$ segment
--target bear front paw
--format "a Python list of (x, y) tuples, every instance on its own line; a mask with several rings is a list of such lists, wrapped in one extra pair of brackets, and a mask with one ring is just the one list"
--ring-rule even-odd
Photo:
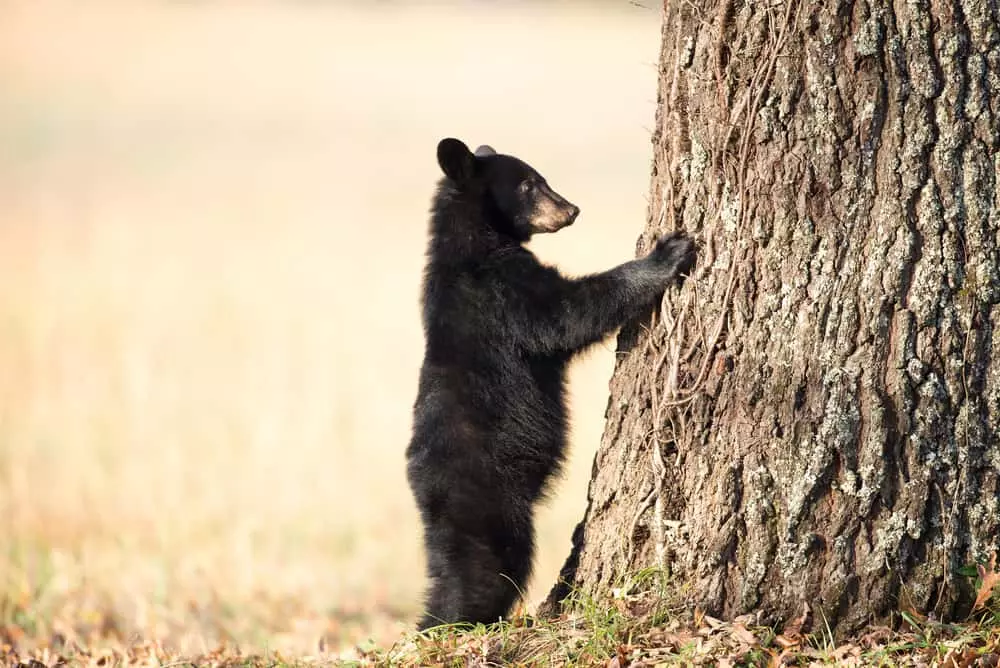
[(660, 238), (649, 257), (659, 266), (670, 270), (673, 275), (681, 274), (688, 275), (694, 266), (696, 258), (696, 251), (694, 241), (682, 232), (674, 232)]

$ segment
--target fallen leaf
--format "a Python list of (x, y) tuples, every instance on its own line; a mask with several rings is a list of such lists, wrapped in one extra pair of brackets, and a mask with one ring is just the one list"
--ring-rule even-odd
[(968, 668), (973, 665), (976, 660), (977, 656), (975, 651), (970, 649), (960, 650), (952, 649), (944, 657), (941, 664), (943, 668)]
[(862, 635), (857, 641), (863, 648), (870, 649), (885, 643), (889, 638), (893, 636), (893, 631), (887, 627), (881, 626), (873, 628)]
[(708, 615), (703, 615), (704, 622), (714, 629), (718, 629), (725, 625), (723, 621)]
[(752, 647), (759, 645), (759, 641), (755, 635), (744, 626), (741, 624), (734, 624), (731, 630), (732, 635), (735, 639)]
[(839, 661), (843, 660), (849, 656), (860, 657), (862, 653), (861, 648), (852, 643), (846, 643), (835, 648), (831, 654), (831, 657)]
[(790, 649), (785, 649), (779, 654), (770, 649), (766, 649), (771, 658), (770, 663), (771, 668), (776, 668), (785, 665), (791, 665), (797, 662), (796, 655), (794, 651)]
[(979, 666), (986, 668), (994, 668), (1000, 664), (1000, 655), (990, 652), (979, 656)]
[(996, 552), (991, 555), (987, 568), (977, 563), (977, 571), (981, 579), (981, 583), (973, 607), (974, 611), (984, 607), (986, 603), (990, 598), (994, 588), (1000, 581), (1000, 574), (995, 571), (996, 561)]
[(679, 651), (696, 640), (696, 636), (686, 631), (678, 632), (665, 632), (662, 637), (662, 642), (676, 651)]
[(781, 634), (787, 638), (798, 640), (801, 636), (803, 628), (807, 621), (811, 611), (808, 603), (803, 601), (803, 610), (801, 615), (787, 622), (784, 627)]

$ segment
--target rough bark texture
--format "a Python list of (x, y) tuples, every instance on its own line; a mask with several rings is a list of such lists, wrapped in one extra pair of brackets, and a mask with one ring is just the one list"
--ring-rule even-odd
[[(804, 601), (840, 635), (901, 609), (951, 618), (968, 612), (972, 582), (956, 571), (993, 553), (1000, 525), (1000, 132), (1000, 7), (997, 0), (820, 1), (668, 0), (665, 9), (650, 211), (640, 248), (665, 231), (684, 228), (702, 243), (697, 275), (667, 297), (655, 321), (621, 332), (604, 438), (595, 461), (586, 517), (578, 528), (563, 578), (586, 591), (601, 592), (635, 569), (657, 565), (703, 609), (723, 618), (755, 610), (773, 624), (801, 612)], [(557, 585), (550, 603), (567, 592)]]

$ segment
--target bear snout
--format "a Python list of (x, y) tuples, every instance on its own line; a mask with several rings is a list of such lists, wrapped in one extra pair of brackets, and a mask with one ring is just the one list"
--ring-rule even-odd
[(580, 209), (575, 205), (569, 203), (568, 217), (568, 221), (567, 225), (572, 224), (580, 213)]
[(561, 198), (543, 197), (536, 202), (531, 222), (532, 229), (538, 232), (555, 232), (573, 223), (580, 212), (578, 207)]

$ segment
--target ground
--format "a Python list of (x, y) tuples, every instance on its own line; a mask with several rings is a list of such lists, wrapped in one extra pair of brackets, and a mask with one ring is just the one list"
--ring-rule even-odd
[(179, 655), (152, 641), (80, 647), (69, 645), (19, 654), (0, 647), (0, 659), (29, 668), (60, 665), (220, 666), (250, 668), (297, 666), (592, 666), (604, 668), (644, 668), (654, 666), (897, 666), (962, 668), (1000, 665), (1000, 627), (994, 586), (1000, 575), (978, 581), (984, 604), (964, 623), (946, 624), (904, 612), (894, 622), (895, 628), (872, 626), (857, 637), (836, 642), (806, 604), (801, 614), (779, 628), (760, 627), (749, 614), (726, 623), (687, 607), (654, 571), (638, 574), (606, 600), (576, 599), (568, 612), (558, 618), (541, 620), (519, 613), (506, 625), (434, 628), (423, 636), (408, 632), (391, 645), (381, 647), (370, 643), (337, 653), (321, 648), (307, 655), (292, 655), (275, 651), (247, 655), (229, 645), (194, 654)]

